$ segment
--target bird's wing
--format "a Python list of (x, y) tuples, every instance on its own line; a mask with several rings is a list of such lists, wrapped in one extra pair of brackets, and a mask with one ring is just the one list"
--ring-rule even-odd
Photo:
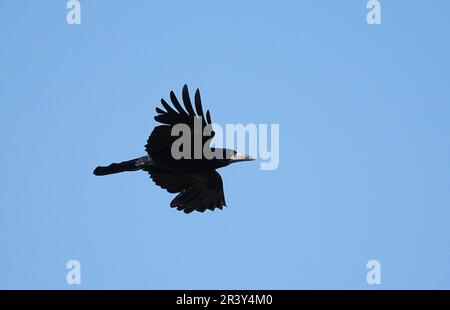
[[(157, 115), (153, 118), (162, 125), (155, 127), (147, 141), (145, 148), (147, 152), (153, 160), (157, 161), (161, 159), (167, 159), (170, 154), (172, 143), (179, 138), (171, 135), (172, 129), (176, 124), (186, 124), (191, 129), (191, 141), (196, 136), (200, 137), (202, 142), (202, 148), (213, 136), (211, 117), (209, 111), (204, 114), (199, 90), (197, 88), (194, 97), (195, 112), (191, 102), (187, 85), (184, 85), (182, 92), (182, 99), (185, 109), (182, 107), (173, 91), (170, 92), (170, 97), (173, 107), (167, 103), (164, 99), (160, 99), (164, 110), (158, 107), (156, 109)], [(194, 126), (194, 120), (200, 120), (201, 126)], [(208, 134), (203, 135), (203, 131)]]
[(217, 171), (213, 170), (190, 174), (179, 174), (155, 168), (152, 166), (145, 169), (149, 173), (152, 180), (159, 186), (165, 189), (170, 193), (179, 193), (172, 201), (170, 206), (186, 213), (190, 213), (194, 211), (204, 212), (206, 209), (213, 210), (217, 208), (222, 209), (226, 205), (223, 188), (223, 183), (220, 175)]

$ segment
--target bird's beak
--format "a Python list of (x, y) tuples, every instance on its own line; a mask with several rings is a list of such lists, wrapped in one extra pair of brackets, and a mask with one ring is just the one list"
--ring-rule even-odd
[(250, 161), (254, 160), (256, 159), (248, 155), (239, 154), (235, 154), (237, 155), (233, 155), (230, 159), (231, 159), (231, 162)]

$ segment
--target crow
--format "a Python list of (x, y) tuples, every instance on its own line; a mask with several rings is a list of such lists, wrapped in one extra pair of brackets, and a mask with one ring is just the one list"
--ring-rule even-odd
[[(204, 115), (199, 88), (195, 93), (194, 98), (195, 112), (192, 105), (187, 85), (183, 86), (182, 93), (183, 109), (174, 92), (170, 91), (170, 97), (173, 107), (162, 98), (161, 103), (164, 110), (158, 107), (156, 109), (157, 115), (153, 118), (162, 125), (155, 126), (148, 139), (144, 149), (148, 155), (119, 163), (113, 163), (108, 166), (99, 166), (93, 171), (94, 175), (103, 176), (128, 171), (135, 171), (142, 170), (147, 172), (155, 184), (171, 193), (179, 193), (171, 202), (170, 206), (187, 214), (194, 211), (203, 212), (209, 210), (222, 209), (227, 206), (225, 201), (222, 178), (216, 169), (227, 166), (231, 163), (254, 160), (251, 156), (239, 154), (231, 149), (210, 147), (211, 141), (215, 134), (212, 128), (211, 116), (208, 110)], [(185, 130), (182, 135), (176, 134), (180, 132), (180, 128)]]

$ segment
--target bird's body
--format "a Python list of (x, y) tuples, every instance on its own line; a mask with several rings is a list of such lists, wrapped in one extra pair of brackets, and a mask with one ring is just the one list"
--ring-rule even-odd
[[(165, 111), (156, 107), (157, 114), (154, 119), (162, 124), (154, 128), (145, 147), (148, 155), (119, 163), (114, 163), (105, 167), (97, 167), (94, 171), (94, 175), (107, 175), (127, 171), (143, 170), (148, 172), (155, 183), (169, 192), (179, 194), (171, 201), (171, 206), (188, 213), (195, 210), (201, 212), (207, 209), (212, 210), (216, 208), (222, 209), (226, 205), (222, 180), (216, 169), (226, 166), (234, 162), (252, 160), (250, 156), (243, 156), (230, 149), (209, 148), (209, 143), (214, 135), (209, 110), (204, 116), (199, 89), (195, 93), (195, 113), (191, 103), (187, 86), (185, 85), (182, 92), (182, 96), (185, 109), (181, 106), (173, 92), (169, 93), (174, 110), (164, 99), (160, 99)], [(172, 147), (180, 137), (172, 133), (179, 125), (183, 125), (185, 129), (190, 129), (186, 141), (191, 147), (185, 149), (185, 145), (178, 149)], [(202, 149), (199, 153), (199, 144)], [(210, 154), (216, 155), (211, 158)], [(177, 150), (179, 154), (174, 154)]]

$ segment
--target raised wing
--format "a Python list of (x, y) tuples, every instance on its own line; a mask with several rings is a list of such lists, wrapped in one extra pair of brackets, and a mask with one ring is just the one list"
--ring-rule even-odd
[[(154, 118), (158, 123), (164, 124), (155, 127), (147, 141), (146, 150), (152, 159), (157, 162), (166, 160), (172, 157), (170, 152), (172, 144), (179, 137), (171, 135), (172, 129), (176, 124), (185, 124), (190, 127), (192, 145), (191, 149), (193, 155), (194, 135), (202, 140), (202, 146), (209, 142), (213, 136), (211, 117), (209, 111), (204, 114), (199, 90), (197, 88), (194, 97), (195, 112), (192, 105), (187, 85), (184, 85), (182, 93), (183, 108), (173, 91), (170, 92), (170, 97), (173, 107), (162, 98), (161, 101), (164, 110), (158, 107), (156, 109), (157, 114)], [(196, 120), (200, 126), (194, 126)]]
[(217, 208), (222, 209), (226, 205), (223, 188), (223, 183), (220, 174), (214, 170), (210, 170), (192, 174), (181, 174), (173, 173), (150, 166), (144, 170), (149, 172), (151, 179), (159, 186), (165, 189), (170, 193), (179, 193), (172, 201), (170, 206), (186, 213), (190, 213), (194, 211), (203, 212), (208, 209), (212, 211)]

